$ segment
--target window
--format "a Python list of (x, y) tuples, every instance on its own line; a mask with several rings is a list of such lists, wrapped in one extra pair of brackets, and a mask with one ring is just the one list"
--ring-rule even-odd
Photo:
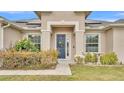
[(32, 34), (34, 35), (28, 35), (28, 39), (29, 39), (34, 43), (36, 47), (40, 50), (41, 44), (41, 36), (39, 35)]
[(98, 52), (99, 51), (99, 47), (98, 49), (99, 45), (99, 35), (97, 34), (86, 34), (86, 52)]

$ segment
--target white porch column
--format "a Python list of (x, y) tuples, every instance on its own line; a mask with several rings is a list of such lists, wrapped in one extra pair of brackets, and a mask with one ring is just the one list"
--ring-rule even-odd
[(83, 39), (84, 31), (75, 31), (75, 39), (76, 43), (75, 41), (76, 45), (75, 47), (76, 49), (76, 55), (81, 55), (83, 51), (83, 45), (84, 47), (83, 42), (84, 40)]
[(50, 48), (50, 44), (51, 32), (49, 31), (42, 31), (42, 43), (41, 41), (42, 45), (41, 43), (42, 47), (41, 45), (42, 49), (40, 50), (49, 50)]

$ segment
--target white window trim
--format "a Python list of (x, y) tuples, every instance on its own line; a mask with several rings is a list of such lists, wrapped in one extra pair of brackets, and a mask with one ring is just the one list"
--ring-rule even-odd
[[(40, 50), (42, 49), (42, 45), (41, 41), (42, 43), (42, 38), (41, 33), (26, 33), (24, 39), (26, 37), (28, 40), (28, 36), (31, 35), (39, 35), (41, 37), (40, 44)], [(38, 44), (39, 44), (39, 43), (38, 42)]]
[(84, 38), (84, 52), (87, 53), (86, 50), (86, 35), (98, 35), (99, 39), (98, 37), (98, 52), (90, 52), (93, 53), (101, 53), (101, 34), (99, 33), (85, 33)]

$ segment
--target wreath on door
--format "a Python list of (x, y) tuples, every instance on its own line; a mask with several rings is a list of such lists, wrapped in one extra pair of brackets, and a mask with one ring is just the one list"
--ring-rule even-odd
[(61, 47), (64, 46), (64, 41), (59, 41), (58, 43)]

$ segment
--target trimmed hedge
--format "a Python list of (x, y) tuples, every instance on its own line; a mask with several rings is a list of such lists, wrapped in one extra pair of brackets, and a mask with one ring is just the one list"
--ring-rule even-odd
[(9, 69), (15, 69), (22, 68), (22, 69), (26, 67), (35, 67), (36, 65), (36, 68), (40, 66), (41, 66), (41, 70), (43, 66), (47, 66), (45, 67), (48, 68), (46, 67), (54, 64), (57, 64), (57, 59), (58, 55), (57, 51), (53, 50), (46, 51), (36, 52), (18, 51), (19, 52), (15, 51), (10, 51), (10, 50), (8, 51), (0, 52), (0, 58), (3, 59), (3, 63), (2, 68)]

